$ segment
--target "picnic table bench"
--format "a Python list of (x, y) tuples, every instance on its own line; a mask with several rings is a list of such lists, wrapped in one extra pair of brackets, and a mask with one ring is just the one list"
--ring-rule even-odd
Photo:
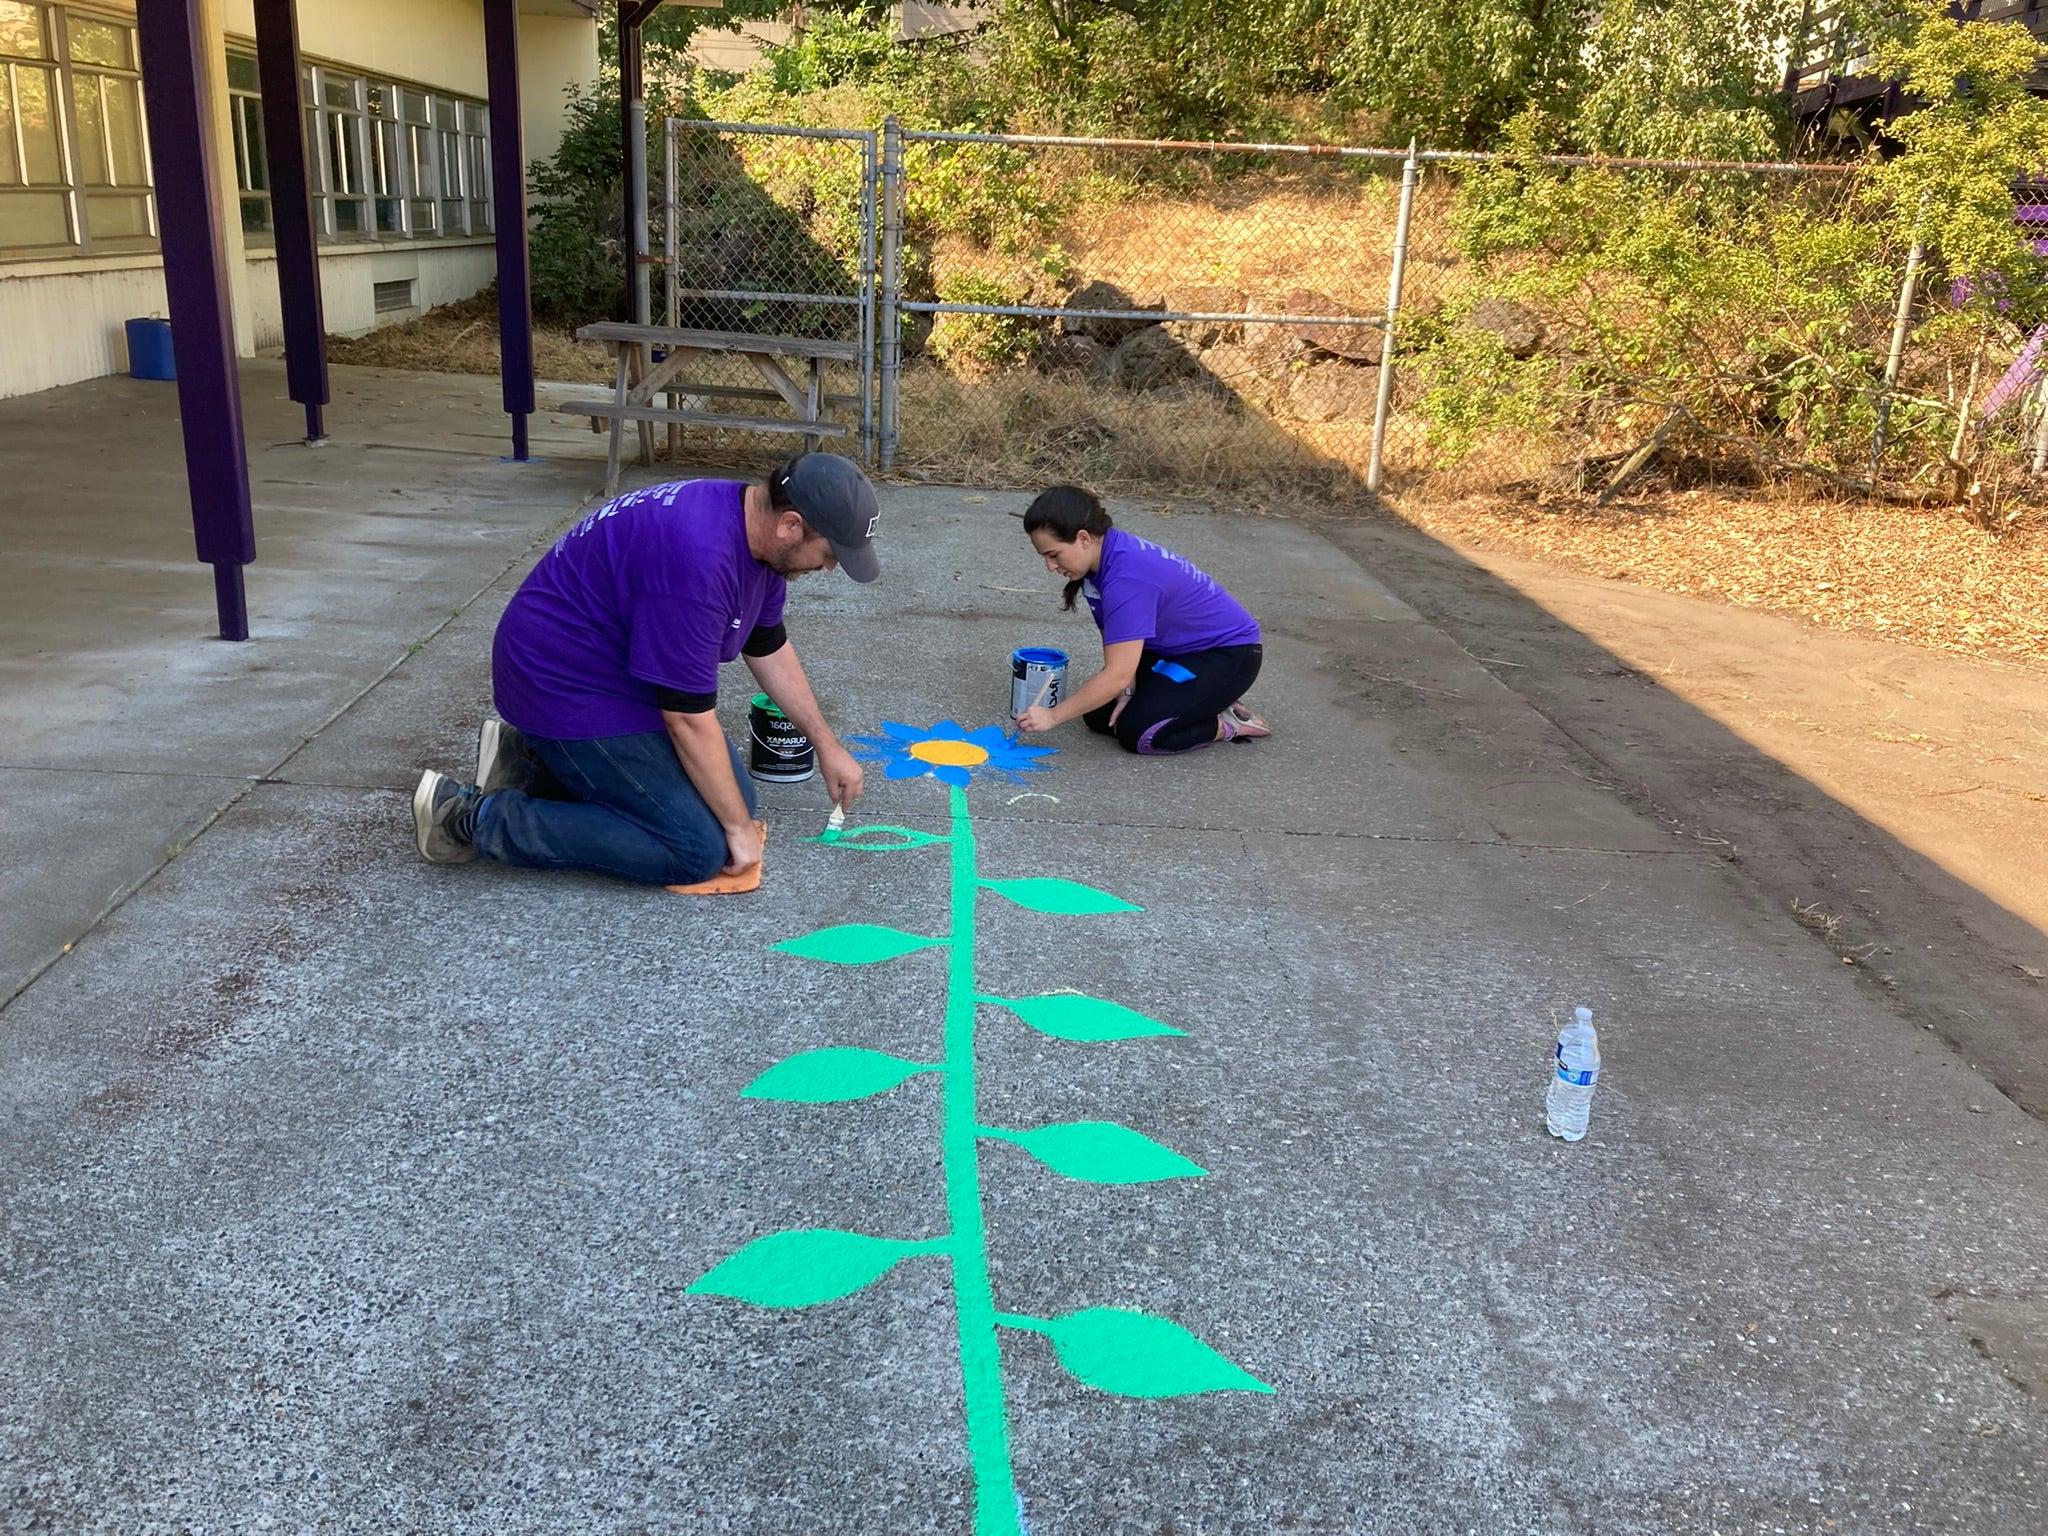
[[(617, 494), (624, 427), (629, 420), (638, 424), (642, 465), (653, 464), (653, 424), (668, 423), (672, 454), (680, 427), (691, 426), (802, 434), (807, 452), (816, 450), (825, 438), (846, 436), (853, 428), (828, 418), (829, 408), (861, 405), (860, 396), (824, 392), (823, 367), (829, 362), (856, 364), (860, 358), (856, 342), (703, 330), (609, 321), (579, 327), (577, 339), (608, 344), (616, 354), (615, 388), (612, 398), (575, 398), (551, 403), (549, 410), (590, 417), (593, 431), (611, 422), (605, 495)], [(764, 381), (766, 388), (687, 382), (680, 377), (688, 366), (706, 356), (744, 357)], [(782, 402), (793, 416), (732, 414), (681, 407), (674, 402), (678, 396), (714, 401)]]

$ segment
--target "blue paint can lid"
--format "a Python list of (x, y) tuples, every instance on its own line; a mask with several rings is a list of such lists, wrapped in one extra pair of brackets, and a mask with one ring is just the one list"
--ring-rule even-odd
[(1020, 647), (1013, 652), (1012, 663), (1054, 667), (1065, 667), (1069, 659), (1065, 651), (1049, 647)]

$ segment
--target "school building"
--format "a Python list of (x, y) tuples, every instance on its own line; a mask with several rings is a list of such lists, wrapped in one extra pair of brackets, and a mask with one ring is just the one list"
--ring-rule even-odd
[[(158, 167), (146, 118), (151, 92), (193, 90), (206, 134), (234, 353), (245, 358), (286, 344), (278, 233), (258, 44), (258, 10), (296, 32), (296, 72), (320, 306), (326, 331), (357, 333), (481, 291), (496, 274), (492, 83), (486, 65), (486, 15), (499, 0), (216, 0), (175, 0), (190, 15), (193, 56), (158, 82), (156, 61), (145, 79), (135, 0), (0, 0), (0, 399), (127, 370), (126, 320), (168, 315), (161, 224), (207, 190)], [(598, 80), (597, 0), (503, 0), (516, 41), (517, 120), (526, 161), (549, 155), (561, 137), (567, 88)]]

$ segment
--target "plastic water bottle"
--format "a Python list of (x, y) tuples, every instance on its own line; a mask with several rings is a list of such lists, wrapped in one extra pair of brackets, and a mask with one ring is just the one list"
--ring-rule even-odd
[(1580, 1006), (1575, 1009), (1573, 1021), (1559, 1032), (1556, 1048), (1556, 1069), (1549, 1086), (1546, 1104), (1546, 1122), (1549, 1133), (1568, 1142), (1578, 1141), (1587, 1134), (1590, 1108), (1600, 1072), (1600, 1055), (1590, 1007)]

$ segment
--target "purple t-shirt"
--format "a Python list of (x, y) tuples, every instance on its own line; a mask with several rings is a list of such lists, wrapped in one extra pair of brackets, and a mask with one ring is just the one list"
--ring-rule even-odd
[(741, 481), (697, 480), (643, 488), (603, 504), (567, 533), (529, 574), (500, 619), (493, 647), (494, 695), (498, 714), (524, 733), (573, 741), (663, 730), (656, 689), (715, 696), (719, 664), (734, 659), (756, 628), (781, 623), (786, 591), (785, 578), (753, 558), (747, 546)]
[(1099, 568), (1083, 591), (1106, 645), (1143, 640), (1150, 649), (1169, 655), (1261, 643), (1261, 629), (1252, 614), (1211, 577), (1181, 555), (1114, 526), (1103, 537)]

